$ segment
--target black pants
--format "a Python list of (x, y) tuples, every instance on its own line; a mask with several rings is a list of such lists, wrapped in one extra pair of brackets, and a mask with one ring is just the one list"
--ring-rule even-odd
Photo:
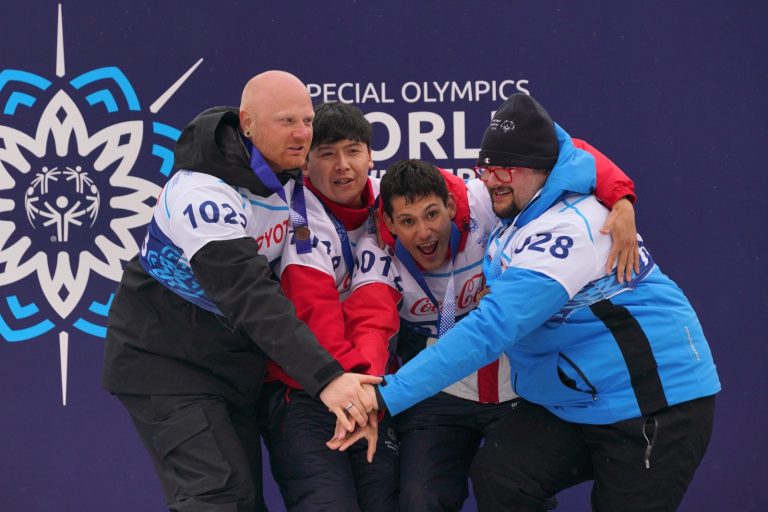
[(666, 408), (649, 417), (632, 419), (608, 425), (592, 425), (569, 423), (558, 418), (544, 408), (522, 400), (488, 438), (476, 457), (471, 472), (474, 489), (480, 511), (545, 511), (547, 498), (566, 488), (587, 480), (594, 480), (592, 492), (592, 509), (599, 512), (650, 511), (671, 511), (676, 510), (706, 449), (711, 435), (714, 410), (714, 397), (706, 397)]
[(460, 511), (468, 495), (467, 479), (470, 466), (481, 442), (511, 409), (509, 402), (498, 404), (483, 404), (459, 398), (442, 392), (398, 414), (397, 419), (401, 442), (400, 477), (400, 512)]
[(255, 406), (252, 411), (234, 411), (219, 397), (207, 395), (163, 396), (117, 395), (127, 409), (159, 475), (169, 509), (178, 512), (245, 512), (266, 511), (262, 495), (261, 448)]
[(380, 422), (377, 449), (373, 462), (369, 464), (366, 459), (367, 443), (361, 440), (344, 452), (330, 450), (325, 444), (333, 435), (337, 417), (320, 401), (303, 391), (293, 390), (280, 383), (269, 383), (264, 387), (260, 409), (263, 418), (262, 433), (269, 452), (272, 473), (278, 484), (288, 511), (313, 512), (397, 511), (397, 491), (399, 448), (393, 420), (388, 415)]

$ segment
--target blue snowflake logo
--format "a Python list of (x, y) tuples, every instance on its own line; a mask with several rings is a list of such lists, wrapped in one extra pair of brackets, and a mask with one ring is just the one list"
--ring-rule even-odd
[[(28, 70), (0, 69), (0, 257), (0, 335), (7, 343), (26, 342), (57, 330), (61, 354), (62, 398), (66, 405), (66, 373), (69, 332), (75, 330), (101, 339), (106, 335), (106, 317), (114, 295), (94, 290), (121, 279), (123, 263), (140, 251), (136, 237), (151, 218), (154, 202), (173, 166), (173, 145), (181, 133), (177, 128), (148, 117), (129, 79), (116, 65), (94, 69), (67, 80), (65, 63), (62, 9), (59, 4), (55, 75), (62, 87), (53, 87), (54, 81)], [(201, 64), (201, 58), (146, 109), (155, 115)], [(154, 163), (157, 173), (150, 180), (131, 174), (138, 161)]]

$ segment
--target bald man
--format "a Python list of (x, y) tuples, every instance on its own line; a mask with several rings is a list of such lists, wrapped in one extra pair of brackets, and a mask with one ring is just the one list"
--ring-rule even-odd
[(306, 325), (296, 319), (294, 310), (273, 277), (272, 269), (290, 236), (301, 246), (307, 246), (309, 229), (298, 167), (305, 161), (312, 137), (313, 109), (305, 85), (292, 74), (270, 70), (252, 78), (244, 88), (240, 108), (217, 107), (202, 112), (183, 131), (175, 149), (175, 172), (162, 190), (139, 255), (128, 263), (110, 310), (102, 384), (124, 403), (159, 475), (169, 508), (175, 511), (266, 511), (262, 497), (260, 444), (255, 406), (261, 389), (267, 357), (275, 361), (311, 394), (320, 398), (351, 429), (346, 413), (363, 425), (373, 405), (361, 386), (377, 382), (378, 378), (344, 373), (340, 365), (320, 346)]

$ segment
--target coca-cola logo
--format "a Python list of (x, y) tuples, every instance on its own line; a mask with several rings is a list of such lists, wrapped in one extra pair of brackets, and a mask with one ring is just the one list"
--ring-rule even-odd
[(482, 273), (477, 273), (465, 282), (457, 299), (457, 308), (460, 310), (466, 309), (472, 306), (478, 302), (477, 296), (483, 288), (484, 277)]
[[(470, 308), (478, 302), (478, 294), (483, 288), (484, 277), (481, 271), (465, 281), (460, 292), (456, 298), (457, 310), (465, 310)], [(437, 315), (437, 308), (428, 297), (424, 296), (413, 303), (409, 310), (412, 315), (417, 316)], [(439, 302), (438, 306), (442, 305)]]
[(413, 304), (410, 309), (410, 313), (415, 316), (422, 316), (433, 315), (437, 313), (437, 309), (428, 297), (422, 297)]

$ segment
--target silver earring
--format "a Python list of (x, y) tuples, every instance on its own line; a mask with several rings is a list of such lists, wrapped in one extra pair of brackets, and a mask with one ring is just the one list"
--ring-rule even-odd
[(250, 138), (252, 135), (252, 133), (250, 129), (246, 128), (244, 131), (244, 133), (245, 137)]

